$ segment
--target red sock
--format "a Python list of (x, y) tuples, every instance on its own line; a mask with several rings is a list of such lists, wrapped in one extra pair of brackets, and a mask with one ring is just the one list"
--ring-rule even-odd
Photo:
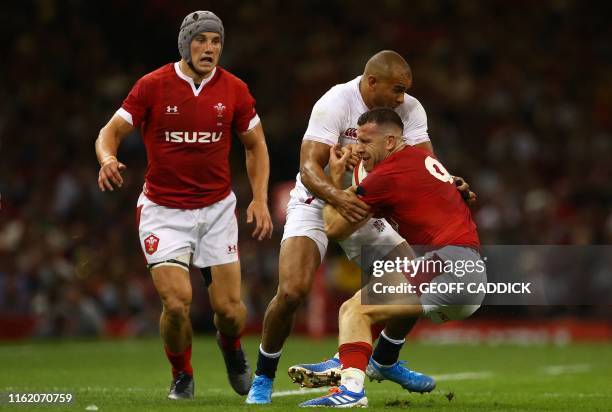
[(231, 336), (224, 335), (223, 333), (219, 332), (220, 341), (221, 347), (224, 352), (233, 352), (239, 350), (241, 347), (241, 341), (240, 343), (241, 334), (235, 337)]
[(375, 341), (383, 330), (384, 330), (385, 326), (384, 324), (372, 324), (371, 327), (372, 341)]
[(169, 351), (167, 347), (164, 348), (166, 355), (172, 366), (172, 373), (175, 378), (179, 372), (184, 372), (193, 377), (193, 371), (191, 363), (192, 346), (190, 344), (183, 352), (177, 353), (173, 353)]
[(340, 345), (339, 350), (340, 361), (343, 369), (352, 368), (356, 368), (365, 371), (367, 365), (372, 354), (372, 345), (365, 342), (353, 342)]

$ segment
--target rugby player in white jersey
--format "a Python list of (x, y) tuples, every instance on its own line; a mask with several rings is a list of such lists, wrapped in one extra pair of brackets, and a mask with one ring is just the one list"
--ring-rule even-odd
[[(434, 153), (427, 131), (427, 117), (424, 109), (417, 99), (406, 93), (412, 84), (412, 74), (409, 65), (397, 52), (381, 51), (369, 59), (362, 75), (346, 83), (334, 86), (319, 99), (314, 106), (301, 146), (300, 167), (288, 206), (287, 217), (279, 255), (279, 283), (277, 293), (268, 306), (265, 316), (255, 378), (246, 402), (260, 404), (270, 403), (274, 378), (283, 345), (291, 330), (295, 313), (309, 294), (315, 273), (325, 255), (328, 243), (322, 213), (325, 203), (331, 204), (350, 222), (359, 222), (369, 215), (369, 206), (334, 186), (325, 171), (329, 158), (330, 146), (338, 145), (344, 146), (357, 143), (357, 121), (360, 115), (375, 107), (387, 107), (395, 109), (404, 123), (404, 140), (409, 144)], [(414, 324), (414, 320), (396, 320), (387, 324), (374, 351), (373, 361), (385, 366), (392, 366), (396, 377), (399, 368), (401, 380), (392, 379), (407, 389), (420, 392), (428, 392), (435, 386), (433, 379), (405, 368), (397, 360), (405, 337)], [(382, 252), (389, 252), (404, 241), (383, 218), (371, 220), (341, 244), (348, 258), (361, 265), (361, 245), (381, 245)], [(323, 378), (327, 369), (339, 368), (339, 363), (335, 358), (323, 364), (311, 365), (319, 368)], [(351, 184), (351, 173), (347, 171), (345, 188)], [(467, 184), (462, 184), (458, 190), (470, 192)], [(315, 386), (328, 382), (302, 382)], [(353, 158), (353, 166), (359, 159)]]

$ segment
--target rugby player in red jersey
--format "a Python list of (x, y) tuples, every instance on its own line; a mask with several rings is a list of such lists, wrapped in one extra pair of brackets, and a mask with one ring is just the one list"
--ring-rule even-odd
[[(301, 144), (300, 169), (287, 206), (287, 214), (279, 256), (279, 280), (277, 292), (266, 309), (254, 382), (245, 402), (255, 404), (267, 404), (272, 402), (273, 384), (285, 341), (290, 334), (296, 311), (306, 300), (310, 292), (315, 274), (326, 253), (328, 241), (324, 228), (323, 209), (326, 202), (335, 205), (339, 212), (351, 221), (358, 221), (368, 214), (368, 206), (358, 199), (333, 186), (326, 171), (330, 148), (338, 144), (346, 148), (356, 143), (357, 120), (361, 114), (375, 107), (392, 107), (404, 121), (404, 141), (434, 153), (429, 136), (425, 109), (417, 99), (407, 93), (413, 82), (412, 70), (403, 57), (392, 50), (384, 50), (372, 56), (365, 65), (363, 74), (346, 83), (333, 86), (315, 103)], [(362, 246), (376, 243), (389, 251), (404, 241), (384, 219), (371, 219), (368, 223), (340, 243), (349, 259), (361, 266), (363, 260), (361, 254)], [(388, 361), (399, 353), (412, 326), (406, 322), (390, 322), (385, 325), (372, 357), (372, 362)], [(290, 367), (288, 373), (293, 380), (305, 386), (325, 386), (329, 384), (328, 376), (339, 369), (340, 361), (335, 356), (327, 361), (314, 364), (301, 364)], [(395, 359), (396, 367), (403, 373), (385, 377), (411, 391), (427, 392), (433, 389), (433, 379), (402, 366)], [(461, 178), (456, 179), (464, 183), (458, 187), (469, 202), (475, 196)], [(346, 184), (341, 189), (350, 186), (351, 172), (346, 171)]]
[[(410, 284), (416, 286), (415, 291), (406, 293), (403, 300), (396, 300), (388, 295), (373, 305), (371, 285), (364, 287), (341, 307), (339, 318), (339, 357), (342, 365), (340, 387), (332, 389), (328, 395), (305, 402), (301, 406), (354, 407), (367, 406), (364, 385), (366, 367), (371, 369), (372, 340), (371, 325), (393, 320), (417, 318), (424, 315), (437, 322), (463, 319), (476, 312), (484, 297), (483, 292), (468, 296), (464, 293), (434, 293), (420, 285), (446, 284), (450, 285), (469, 281), (478, 284), (486, 282), (486, 272), (479, 253), (480, 241), (468, 207), (456, 189), (453, 178), (431, 152), (407, 145), (402, 138), (403, 122), (396, 112), (390, 109), (380, 108), (362, 114), (358, 121), (357, 137), (359, 142), (355, 148), (368, 175), (354, 190), (359, 198), (371, 207), (374, 217), (384, 217), (406, 241), (393, 250), (392, 255), (414, 260), (415, 254), (408, 244), (427, 252), (423, 255), (421, 268), (446, 268), (417, 271), (418, 266), (411, 266), (414, 276), (409, 276)], [(329, 237), (338, 240), (346, 238), (368, 220), (351, 224), (332, 206), (328, 204), (324, 209), (325, 228)], [(346, 150), (341, 158), (337, 157), (336, 148), (330, 148), (330, 176), (336, 187), (340, 187), (350, 152)], [(393, 286), (399, 286), (397, 279), (407, 279), (401, 271), (394, 269), (384, 275)], [(447, 267), (466, 267), (465, 262), (471, 262), (469, 274), (448, 271)], [(385, 284), (381, 284), (372, 291), (378, 294)], [(376, 379), (376, 371), (369, 370), (367, 375)], [(365, 296), (367, 305), (362, 301)]]
[(193, 399), (194, 390), (191, 357), (192, 328), (189, 315), (192, 292), (189, 274), (190, 264), (201, 269), (206, 280), (216, 328), (218, 343), (222, 351), (231, 385), (238, 394), (247, 394), (251, 385), (252, 373), (240, 344), (240, 336), (246, 320), (246, 308), (240, 297), (241, 279), (237, 245), (238, 231), (235, 213), (236, 197), (232, 191), (229, 160), (232, 132), (236, 132), (246, 150), (246, 166), (254, 197), (247, 210), (247, 222), (256, 221), (253, 236), (260, 240), (272, 236), (272, 224), (267, 204), (269, 158), (263, 130), (255, 108), (255, 102), (244, 82), (218, 65), (225, 38), (222, 21), (210, 11), (196, 11), (187, 15), (182, 22), (178, 36), (179, 62), (167, 64), (139, 79), (117, 112), (101, 130), (95, 146), (100, 167), (98, 185), (103, 192), (123, 185), (121, 172), (127, 167), (116, 158), (121, 140), (136, 128), (140, 128), (148, 159), (143, 190), (137, 205), (140, 241), (154, 284), (163, 304), (160, 327), (167, 357), (172, 367), (173, 378), (168, 399)]

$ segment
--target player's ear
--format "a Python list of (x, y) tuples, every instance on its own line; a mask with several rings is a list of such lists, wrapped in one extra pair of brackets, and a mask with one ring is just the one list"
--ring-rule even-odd
[(392, 150), (396, 145), (397, 141), (397, 137), (393, 135), (390, 135), (386, 136), (386, 144), (385, 146), (386, 150)]
[(367, 80), (369, 88), (370, 87), (374, 87), (375, 83), (376, 85), (377, 80), (375, 76), (370, 74), (370, 75), (367, 76)]

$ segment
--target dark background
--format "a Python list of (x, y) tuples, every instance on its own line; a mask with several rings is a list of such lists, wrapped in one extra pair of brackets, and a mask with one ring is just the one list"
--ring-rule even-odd
[[(147, 160), (138, 133), (123, 141), (118, 158), (128, 166), (124, 188), (112, 193), (100, 193), (96, 185), (98, 168), (93, 145), (100, 128), (110, 118), (139, 77), (179, 57), (176, 41), (180, 22), (186, 13), (209, 8), (225, 22), (226, 40), (220, 64), (248, 83), (264, 126), (271, 158), (271, 208), (276, 217), (274, 239), (260, 244), (249, 238), (251, 227), (240, 226), (245, 299), (250, 311), (250, 329), (256, 331), (266, 306), (276, 287), (278, 245), (283, 227), (283, 201), (275, 201), (275, 193), (284, 193), (297, 172), (300, 144), (313, 103), (334, 84), (345, 82), (360, 74), (367, 59), (381, 49), (396, 49), (412, 66), (415, 86), (408, 92), (420, 100), (428, 114), (429, 133), (436, 153), (451, 173), (466, 177), (480, 197), (473, 211), (484, 244), (550, 244), (583, 245), (612, 243), (612, 57), (610, 11), (594, 2), (564, 0), (548, 1), (378, 1), (239, 2), (123, 1), (92, 2), (43, 0), (2, 4), (0, 16), (0, 177), (0, 322), (5, 335), (49, 336), (80, 335), (136, 335), (157, 333), (158, 301), (139, 249), (134, 213)], [(326, 318), (332, 331), (340, 301), (356, 289), (360, 278), (333, 246), (321, 275)], [(506, 308), (504, 316), (606, 316), (610, 307)], [(236, 139), (231, 159), (242, 224), (250, 197), (242, 147)], [(199, 332), (211, 328), (211, 317), (200, 276), (194, 271), (194, 323)], [(579, 273), (578, 287), (590, 288), (590, 273)], [(297, 329), (309, 319), (304, 312)]]

